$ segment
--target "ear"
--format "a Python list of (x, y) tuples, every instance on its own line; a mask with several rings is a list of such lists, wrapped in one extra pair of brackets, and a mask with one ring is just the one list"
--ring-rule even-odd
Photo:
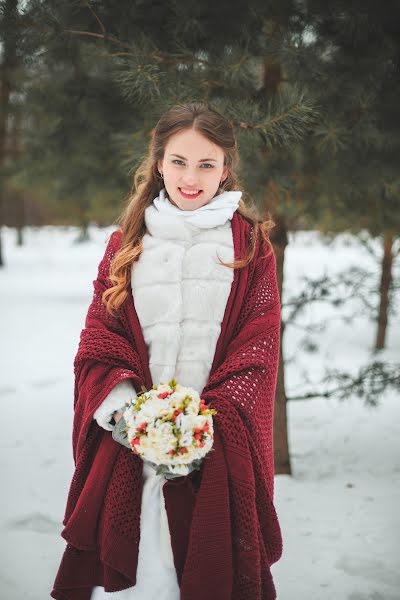
[(157, 163), (157, 168), (160, 174), (161, 172), (162, 174), (162, 160), (158, 160)]
[(228, 175), (228, 168), (225, 166), (224, 165), (221, 177), (221, 181), (224, 182)]

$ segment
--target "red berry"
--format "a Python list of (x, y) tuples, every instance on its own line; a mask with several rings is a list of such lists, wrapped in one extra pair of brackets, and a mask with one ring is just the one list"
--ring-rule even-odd
[(205, 443), (206, 442), (200, 442), (199, 447), (204, 447)]

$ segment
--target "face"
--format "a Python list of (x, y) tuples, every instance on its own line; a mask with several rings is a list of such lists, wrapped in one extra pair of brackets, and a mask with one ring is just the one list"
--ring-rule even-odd
[(192, 129), (188, 129), (175, 134), (169, 139), (165, 148), (163, 160), (158, 162), (159, 172), (163, 174), (165, 187), (170, 201), (182, 210), (194, 210), (206, 204), (216, 195), (221, 181), (227, 177), (228, 171), (224, 163), (224, 153), (222, 149), (210, 141), (198, 132)]

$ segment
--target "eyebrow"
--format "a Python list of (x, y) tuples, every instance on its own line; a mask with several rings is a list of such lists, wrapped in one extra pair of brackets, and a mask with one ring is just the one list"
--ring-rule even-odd
[[(211, 162), (209, 161), (217, 162), (216, 159), (210, 158), (203, 158), (205, 159), (200, 159), (199, 162)], [(183, 160), (187, 160), (186, 158), (178, 154), (170, 154), (170, 156), (174, 156), (178, 158)]]

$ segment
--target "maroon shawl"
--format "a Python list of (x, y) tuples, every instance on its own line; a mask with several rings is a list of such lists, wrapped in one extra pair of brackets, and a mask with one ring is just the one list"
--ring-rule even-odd
[[(201, 394), (207, 403), (216, 409), (213, 451), (208, 454), (201, 470), (165, 483), (163, 489), (176, 571), (183, 600), (273, 600), (277, 597), (269, 567), (280, 558), (282, 551), (281, 533), (273, 502), (274, 480), (273, 439), (273, 416), (280, 341), (280, 305), (276, 277), (275, 257), (266, 242), (258, 239), (254, 258), (246, 268), (236, 269), (208, 382)], [(121, 231), (112, 234), (94, 284), (94, 296), (88, 312), (75, 361), (75, 411), (73, 431), (73, 452), (76, 466), (68, 497), (62, 534), (67, 544), (56, 578), (51, 596), (59, 600), (89, 600), (92, 588), (98, 584), (108, 591), (117, 591), (135, 585), (139, 543), (143, 461), (128, 449), (113, 440), (111, 434), (98, 426), (92, 415), (113, 387), (124, 379), (130, 378), (138, 392), (143, 384), (149, 390), (152, 385), (147, 350), (131, 293), (115, 315), (109, 315), (101, 301), (103, 291), (110, 286), (109, 276), (110, 264), (121, 243)], [(253, 227), (235, 211), (232, 220), (235, 259), (243, 257), (253, 233)]]

